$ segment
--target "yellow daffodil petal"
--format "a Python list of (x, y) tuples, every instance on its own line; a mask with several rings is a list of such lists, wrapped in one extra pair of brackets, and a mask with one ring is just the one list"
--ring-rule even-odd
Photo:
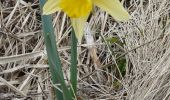
[(130, 15), (128, 13), (123, 7), (119, 0), (92, 0), (92, 1), (94, 4), (95, 5), (104, 10), (112, 16), (115, 20), (120, 21), (128, 21), (126, 20), (130, 19)]
[(59, 0), (47, 0), (47, 1), (44, 6), (43, 9), (43, 13), (44, 15), (48, 15), (56, 12), (57, 11), (61, 10), (61, 8), (57, 5), (59, 4)]
[(75, 34), (77, 38), (79, 43), (81, 42), (83, 36), (84, 28), (86, 23), (87, 17), (82, 17), (80, 18), (71, 18), (71, 22), (74, 30), (75, 32)]
[(60, 4), (59, 5), (61, 9), (62, 7), (62, 11), (64, 11), (69, 17), (73, 18), (84, 17), (88, 15), (92, 9), (92, 1), (90, 0), (61, 0)]

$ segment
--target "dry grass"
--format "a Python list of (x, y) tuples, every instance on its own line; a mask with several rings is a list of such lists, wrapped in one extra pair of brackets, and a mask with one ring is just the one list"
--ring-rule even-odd
[[(117, 23), (107, 14), (97, 9), (95, 14), (89, 18), (89, 22), (85, 31), (85, 38), (79, 46), (78, 53), (79, 57), (78, 62), (79, 77), (78, 90), (79, 97), (85, 99), (93, 99), (130, 100), (170, 100), (170, 82), (169, 84), (170, 76), (170, 35), (170, 2), (167, 0), (122, 0), (126, 2), (127, 8), (133, 18), (130, 21), (125, 23)], [(5, 100), (9, 98), (12, 100), (20, 100), (32, 98), (32, 100), (52, 100), (54, 96), (50, 77), (45, 49), (42, 35), (40, 13), (38, 5), (38, 0), (0, 0), (0, 89), (0, 100)], [(54, 15), (54, 21), (55, 32), (57, 36), (56, 41), (62, 62), (66, 80), (68, 81), (70, 60), (70, 35), (71, 27), (67, 17), (61, 12)], [(119, 63), (117, 60), (120, 56), (126, 60), (126, 73), (124, 77), (117, 70)], [(124, 43), (123, 45), (116, 43), (106, 43), (105, 39), (110, 38), (111, 37), (118, 37), (120, 42)], [(31, 1), (28, 3), (24, 1)]]

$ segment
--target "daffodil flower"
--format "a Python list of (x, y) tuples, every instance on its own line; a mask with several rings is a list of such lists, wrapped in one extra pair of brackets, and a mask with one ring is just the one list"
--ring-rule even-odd
[(48, 15), (53, 13), (57, 11), (62, 11), (64, 12), (70, 17), (71, 21), (73, 27), (77, 38), (79, 42), (81, 41), (83, 34), (84, 27), (87, 19), (91, 12), (94, 5), (97, 6), (103, 10), (104, 10), (110, 14), (115, 20), (120, 21), (127, 21), (130, 17), (130, 16), (126, 10), (123, 7), (119, 0), (47, 0), (43, 8), (43, 13), (44, 15)]

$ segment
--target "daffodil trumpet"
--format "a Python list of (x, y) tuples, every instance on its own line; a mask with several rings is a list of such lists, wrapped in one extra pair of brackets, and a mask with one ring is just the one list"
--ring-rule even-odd
[(93, 6), (96, 6), (104, 10), (112, 16), (115, 20), (120, 21), (126, 21), (130, 19), (130, 15), (129, 14), (124, 8), (120, 2), (119, 0), (47, 0), (43, 8), (43, 13), (44, 15), (48, 15), (56, 12), (57, 11), (62, 11), (68, 15), (70, 17), (71, 21), (73, 27), (77, 38), (80, 43), (83, 35), (83, 31), (85, 26), (86, 21), (92, 10)]

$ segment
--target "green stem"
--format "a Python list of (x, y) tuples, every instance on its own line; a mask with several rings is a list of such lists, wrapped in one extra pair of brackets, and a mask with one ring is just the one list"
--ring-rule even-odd
[[(63, 91), (62, 92), (59, 90), (55, 89), (56, 97), (57, 100), (72, 100), (72, 97), (70, 91), (69, 91), (67, 86), (66, 85), (63, 74), (62, 69), (62, 67), (59, 55), (57, 51), (56, 41), (55, 38), (54, 31), (52, 23), (52, 17), (49, 15), (42, 15), (41, 18), (42, 18), (43, 34), (46, 48), (48, 59), (48, 60), (50, 67), (49, 66), (50, 70), (53, 83), (54, 84), (60, 84), (59, 88)], [(40, 2), (41, 12), (44, 4), (45, 4), (46, 0), (39, 0)]]
[(71, 72), (70, 79), (73, 91), (72, 92), (72, 96), (76, 95), (74, 96), (76, 96), (77, 88), (77, 39), (75, 35), (74, 29), (72, 29), (71, 37), (72, 35), (71, 40), (72, 38), (71, 48), (71, 63), (70, 74)]

